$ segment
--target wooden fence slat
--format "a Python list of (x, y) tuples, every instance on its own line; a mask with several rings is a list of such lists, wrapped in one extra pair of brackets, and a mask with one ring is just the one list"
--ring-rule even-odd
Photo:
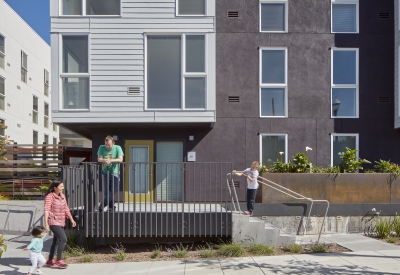
[(0, 168), (0, 172), (25, 172), (29, 171), (30, 172), (57, 172), (61, 171), (61, 168)]
[(35, 164), (39, 164), (37, 163), (43, 164), (47, 163), (52, 164), (62, 164), (62, 161), (60, 160), (10, 160), (4, 161), (0, 160), (0, 164)]

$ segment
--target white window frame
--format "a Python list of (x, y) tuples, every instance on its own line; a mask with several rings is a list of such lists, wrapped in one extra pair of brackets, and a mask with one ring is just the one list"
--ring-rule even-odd
[[(288, 22), (289, 24), (288, 15), (288, 4), (289, 6), (288, 0), (260, 0), (259, 5), (259, 31), (263, 33), (288, 33)], [(262, 31), (262, 21), (261, 10), (262, 4), (285, 4), (285, 30), (281, 31)]]
[[(57, 145), (58, 144), (57, 139), (58, 141), (57, 137), (53, 137), (53, 145)], [(57, 143), (54, 143), (54, 139), (56, 142)]]
[(355, 149), (357, 150), (356, 155), (357, 159), (359, 156), (359, 134), (357, 133), (332, 133), (331, 136), (331, 159), (330, 163), (332, 167), (333, 165), (333, 145), (334, 137), (339, 136), (352, 136), (356, 137), (356, 147)]
[[(91, 78), (90, 74), (91, 70), (91, 61), (90, 63), (91, 50), (90, 45), (91, 37), (90, 33), (86, 32), (70, 32), (66, 33), (60, 33), (59, 36), (59, 88), (60, 93), (59, 94), (59, 110), (68, 112), (85, 111), (91, 111)], [(88, 36), (88, 73), (62, 73), (63, 43), (63, 36)], [(63, 92), (62, 87), (64, 77), (71, 78), (88, 78), (88, 109), (64, 109), (62, 104), (63, 96)]]
[[(49, 79), (50, 75), (48, 70), (44, 69), (44, 94), (45, 96), (49, 96), (49, 90), (50, 84), (49, 86), (50, 81)], [(46, 87), (47, 89), (47, 94), (46, 91)]]
[(184, 0), (175, 0), (175, 15), (178, 17), (186, 17), (190, 16), (191, 17), (203, 17), (207, 16), (208, 2), (209, 0), (204, 0), (205, 4), (205, 14), (183, 14), (183, 15), (178, 13), (178, 7), (179, 1), (186, 1)]
[(81, 0), (82, 10), (82, 14), (80, 15), (63, 15), (62, 12), (62, 1), (64, 0), (59, 0), (59, 16), (64, 17), (122, 17), (122, 2), (123, 1), (119, 0), (120, 4), (120, 14), (118, 15), (87, 15), (86, 12), (86, 0)]
[[(44, 134), (44, 144), (49, 144), (49, 135), (48, 134)], [(47, 137), (47, 141), (46, 143), (46, 139)]]
[(288, 134), (286, 133), (260, 133), (259, 136), (259, 145), (260, 143), (259, 149), (260, 147), (259, 156), (259, 161), (263, 166), (262, 161), (262, 151), (263, 153), (262, 146), (262, 137), (265, 136), (285, 136), (285, 146), (284, 153), (282, 157), (282, 162), (286, 163), (288, 160)]
[[(28, 56), (22, 49), (21, 51), (21, 81), (25, 83), (28, 83)], [(25, 81), (22, 80), (22, 71), (24, 70), (26, 75), (25, 76)], [(24, 55), (26, 55), (26, 67), (24, 67)]]
[[(4, 123), (6, 123), (6, 119), (4, 117), (0, 117), (0, 124), (2, 120), (3, 121), (3, 125), (7, 125)], [(4, 135), (1, 135), (1, 133), (0, 133), (0, 137), (5, 137), (6, 135), (6, 129), (4, 128), (5, 129), (0, 129), (0, 131), (4, 131)]]
[[(178, 34), (170, 33), (166, 34), (154, 33), (144, 33), (145, 45), (145, 72), (144, 76), (145, 82), (145, 110), (156, 111), (158, 110), (163, 111), (180, 111), (185, 110), (196, 111), (200, 110), (203, 111), (208, 109), (208, 62), (208, 36), (204, 33), (176, 33)], [(148, 108), (147, 101), (147, 74), (146, 76), (147, 69), (147, 36), (162, 36), (165, 35), (181, 35), (181, 108)], [(205, 37), (204, 41), (205, 45), (205, 72), (186, 72), (186, 36), (190, 36), (193, 35), (201, 35)], [(185, 108), (185, 77), (205, 77), (205, 108)]]
[(6, 53), (6, 36), (5, 36), (1, 33), (0, 32), (0, 36), (2, 36), (4, 40), (4, 52), (1, 52), (0, 50), (0, 55), (3, 59), (4, 61), (4, 67), (0, 67), (1, 68), (5, 70), (6, 64), (5, 58), (6, 56), (5, 51)]
[[(331, 0), (331, 33), (359, 33), (359, 0)], [(334, 32), (333, 29), (333, 5), (335, 4), (349, 4), (356, 5), (356, 31), (354, 32)]]
[[(35, 95), (33, 95), (32, 99), (35, 98), (37, 99), (37, 110), (34, 109), (34, 103), (32, 100), (32, 123), (37, 124), (38, 126), (39, 122), (39, 98)], [(34, 115), (36, 113), (37, 122), (35, 122), (33, 121)]]
[[(259, 116), (262, 118), (287, 118), (288, 116), (288, 84), (287, 86), (288, 80), (288, 48), (286, 47), (260, 47), (259, 52)], [(285, 81), (282, 85), (282, 83), (262, 83), (262, 52), (265, 50), (284, 50), (285, 52), (285, 74), (284, 72)], [(262, 107), (261, 94), (262, 88), (284, 88), (285, 92), (285, 100), (284, 105), (285, 111), (283, 116), (262, 116)]]
[[(332, 48), (331, 51), (331, 95), (330, 93), (331, 101), (331, 107), (330, 114), (331, 118), (359, 118), (359, 49), (357, 48)], [(334, 84), (333, 81), (333, 75), (334, 71), (333, 64), (333, 55), (335, 51), (355, 51), (356, 53), (356, 84)], [(356, 89), (356, 93), (355, 116), (333, 116), (332, 103), (334, 99), (333, 98), (333, 88), (354, 88)]]
[[(43, 109), (44, 107), (43, 111), (44, 109), (44, 126), (45, 128), (49, 128), (50, 118), (49, 120), (50, 112), (50, 104), (46, 102), (44, 102)], [(46, 104), (48, 108), (47, 107), (48, 111), (48, 115), (46, 115), (45, 110)]]
[[(31, 131), (33, 131), (32, 134), (32, 144), (35, 144), (33, 140), (33, 133), (36, 132), (37, 134), (37, 144), (41, 144), (39, 142), (39, 131), (34, 129)], [(34, 155), (37, 155), (37, 153), (34, 153)], [(37, 148), (36, 146), (35, 148)]]
[(56, 132), (57, 132), (57, 124), (53, 123), (52, 122), (53, 126), (53, 131)]
[(1, 109), (0, 107), (0, 111), (1, 110), (5, 111), (6, 105), (5, 101), (6, 99), (5, 93), (6, 91), (6, 78), (0, 75), (0, 78), (3, 79), (4, 85), (4, 94), (0, 94), (0, 97), (2, 97), (4, 102), (4, 109)]

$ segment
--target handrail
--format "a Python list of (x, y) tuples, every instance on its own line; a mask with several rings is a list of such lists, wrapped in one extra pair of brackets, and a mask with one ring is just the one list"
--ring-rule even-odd
[(232, 195), (231, 187), (233, 188), (233, 192), (235, 196), (236, 202), (238, 209), (238, 210), (241, 215), (241, 210), (239, 201), (238, 200), (237, 193), (234, 184), (233, 179), (231, 183), (229, 181), (229, 176), (231, 176), (231, 173), (228, 173), (227, 176), (227, 183), (230, 197), (231, 197), (232, 204), (235, 212), (236, 210), (237, 212), (234, 199)]
[(287, 188), (280, 185), (265, 178), (259, 176), (258, 178), (259, 178), (272, 184), (276, 186), (272, 186), (264, 182), (257, 179), (257, 182), (272, 188), (295, 199), (300, 200), (307, 200), (311, 202), (310, 210), (309, 211), (306, 222), (303, 226), (304, 227), (304, 231), (303, 235), (305, 235), (306, 234), (307, 226), (310, 216), (314, 201), (315, 202), (326, 202), (327, 206), (324, 217), (319, 234), (317, 242), (318, 241), (319, 242), (321, 234), (325, 221), (329, 207), (329, 201), (327, 200), (315, 200), (311, 198), (308, 198)]
[[(35, 205), (18, 205), (4, 204), (0, 204), (0, 206), (3, 205), (7, 206), (7, 208), (5, 210), (7, 211), (7, 215), (2, 232), (2, 236), (4, 235), (5, 229), (9, 219), (10, 211), (9, 207), (33, 207), (35, 208), (34, 213), (34, 217), (33, 215), (32, 221), (28, 229), (29, 232), (32, 227), (33, 229), (33, 225), (35, 221), (37, 210), (37, 206)], [(12, 208), (11, 211), (13, 211)]]

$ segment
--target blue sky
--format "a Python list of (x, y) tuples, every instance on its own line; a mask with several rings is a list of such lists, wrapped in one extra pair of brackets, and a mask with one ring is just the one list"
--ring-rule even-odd
[(50, 21), (49, 2), (55, 0), (5, 0), (5, 1), (25, 22), (41, 36), (43, 40), (47, 42), (50, 46)]

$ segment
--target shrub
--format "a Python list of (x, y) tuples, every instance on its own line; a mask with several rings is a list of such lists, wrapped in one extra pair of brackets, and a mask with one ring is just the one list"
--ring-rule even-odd
[(174, 247), (173, 250), (172, 255), (177, 258), (186, 258), (188, 254), (188, 249), (189, 249), (187, 245), (186, 247), (181, 244), (180, 245), (176, 245), (175, 249)]
[(272, 255), (274, 254), (274, 250), (273, 248), (266, 245), (260, 244), (252, 244), (251, 246), (247, 248), (247, 251), (252, 254), (255, 255)]
[(390, 243), (397, 243), (397, 238), (392, 236), (388, 236), (386, 239), (387, 242)]
[(371, 163), (367, 160), (363, 159), (357, 157), (356, 154), (357, 150), (346, 147), (346, 152), (339, 152), (340, 158), (342, 159), (340, 165), (339, 163), (339, 168), (341, 173), (345, 172), (350, 173), (355, 173), (363, 169), (362, 164), (365, 163)]
[(157, 244), (155, 248), (150, 255), (150, 258), (154, 259), (158, 257), (162, 250), (162, 247), (158, 245)]
[(81, 232), (77, 230), (65, 230), (67, 239), (66, 244), (72, 247), (78, 246), (79, 239), (81, 234)]
[(2, 257), (2, 253), (5, 252), (6, 252), (7, 248), (6, 244), (5, 246), (5, 241), (3, 237), (1, 235), (0, 237), (0, 258)]
[(81, 258), (82, 262), (86, 263), (87, 262), (92, 262), (94, 258), (92, 254), (86, 254), (82, 259)]
[(207, 248), (199, 250), (199, 254), (201, 258), (213, 258), (214, 256), (214, 251), (210, 249), (205, 249)]
[(284, 246), (283, 245), (283, 250), (287, 252), (294, 253), (299, 254), (297, 253), (302, 253), (304, 250), (303, 246), (298, 244), (288, 244)]
[(304, 153), (297, 153), (293, 158), (293, 171), (297, 173), (308, 173), (312, 172), (312, 163), (309, 162), (308, 156)]
[(381, 218), (380, 217), (376, 224), (376, 231), (379, 238), (386, 239), (390, 234), (391, 228), (390, 223), (388, 220), (384, 220)]
[(376, 165), (374, 165), (374, 168), (380, 173), (389, 173), (392, 179), (395, 180), (400, 176), (400, 168), (397, 164), (393, 163), (391, 163), (389, 159), (389, 161), (380, 160), (379, 162), (375, 161)]
[(119, 246), (117, 243), (115, 247), (111, 246), (111, 252), (115, 254), (114, 257), (117, 261), (121, 261), (125, 260), (127, 255), (126, 256), (125, 250), (126, 250), (124, 246), (120, 243)]
[(392, 227), (393, 231), (396, 233), (397, 237), (400, 237), (400, 217), (398, 216), (397, 215), (394, 219)]
[(64, 258), (67, 257), (78, 257), (84, 255), (85, 251), (84, 248), (77, 245), (70, 245), (66, 244), (65, 249)]
[(322, 243), (315, 243), (310, 246), (310, 251), (314, 253), (324, 253), (328, 252), (328, 246), (326, 244)]
[(239, 257), (243, 255), (245, 251), (243, 247), (240, 244), (232, 242), (233, 243), (224, 243), (219, 245), (218, 248), (218, 254), (222, 256), (231, 257)]
[(84, 246), (87, 251), (91, 251), (94, 250), (95, 245), (94, 244), (94, 238), (90, 236), (88, 237), (83, 236), (83, 240)]

